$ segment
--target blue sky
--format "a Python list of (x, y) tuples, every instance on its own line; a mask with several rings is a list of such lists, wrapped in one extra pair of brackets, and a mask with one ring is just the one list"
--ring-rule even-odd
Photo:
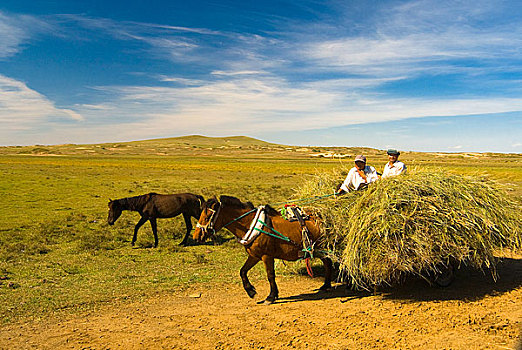
[(394, 147), (405, 150), (453, 152), (522, 152), (522, 4), (518, 1), (308, 1), (92, 1), (66, 0), (45, 1), (1, 0), (0, 12), (0, 145), (9, 145), (116, 142), (197, 134), (212, 136), (246, 135), (284, 144)]

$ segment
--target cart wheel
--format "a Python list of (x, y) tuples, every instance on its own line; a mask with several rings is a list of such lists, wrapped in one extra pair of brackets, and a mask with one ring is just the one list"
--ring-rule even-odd
[(454, 280), (455, 279), (454, 270), (453, 266), (450, 264), (451, 265), (442, 267), (440, 272), (436, 274), (433, 280), (434, 283), (440, 287), (448, 287)]

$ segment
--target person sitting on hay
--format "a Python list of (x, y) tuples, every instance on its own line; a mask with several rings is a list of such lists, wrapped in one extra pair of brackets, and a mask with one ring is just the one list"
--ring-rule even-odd
[(382, 174), (382, 178), (388, 177), (391, 176), (395, 176), (406, 172), (407, 169), (405, 164), (402, 162), (397, 160), (400, 154), (400, 152), (395, 149), (389, 149), (387, 150), (388, 158), (389, 162), (385, 165), (384, 170)]
[(352, 191), (364, 189), (371, 183), (379, 179), (375, 168), (371, 166), (366, 165), (366, 157), (362, 155), (357, 155), (355, 158), (355, 165), (349, 172), (345, 180), (339, 187), (336, 193), (338, 195)]

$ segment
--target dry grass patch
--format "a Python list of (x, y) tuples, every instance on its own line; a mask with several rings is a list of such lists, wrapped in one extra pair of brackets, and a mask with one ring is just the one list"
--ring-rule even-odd
[[(397, 283), (405, 274), (414, 274), (427, 278), (449, 264), (466, 265), (481, 269), (488, 268), (495, 275), (496, 252), (506, 249), (519, 250), (522, 244), (522, 216), (519, 203), (510, 197), (503, 186), (486, 178), (453, 175), (442, 171), (412, 171), (407, 175), (384, 179), (372, 185), (365, 191), (353, 192), (343, 196), (310, 204), (323, 218), (328, 245), (333, 255), (340, 263), (342, 272), (356, 286), (364, 288), (377, 285)], [(347, 169), (316, 175), (298, 190), (299, 197), (309, 197), (332, 192), (338, 183), (344, 179)]]

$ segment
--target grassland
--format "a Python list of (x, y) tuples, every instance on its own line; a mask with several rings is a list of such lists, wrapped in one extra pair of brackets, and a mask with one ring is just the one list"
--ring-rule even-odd
[[(106, 224), (107, 200), (152, 192), (164, 193), (191, 192), (206, 196), (228, 194), (259, 204), (279, 202), (292, 198), (295, 188), (309, 175), (337, 167), (358, 153), (367, 154), (370, 164), (381, 170), (387, 160), (383, 151), (364, 148), (289, 147), (242, 137), (226, 138), (192, 137), (94, 145), (0, 147), (0, 210), (0, 318), (5, 324), (19, 319), (46, 317), (55, 312), (74, 312), (80, 309), (96, 307), (104, 302), (117, 303), (163, 293), (177, 292), (194, 283), (239, 283), (238, 272), (245, 258), (242, 248), (222, 232), (222, 244), (184, 247), (177, 246), (185, 227), (180, 218), (159, 221), (160, 247), (153, 250), (150, 227), (145, 226), (141, 229), (136, 248), (130, 247), (132, 229), (138, 218), (138, 213), (125, 212), (113, 228)], [(454, 173), (480, 176), (485, 175), (509, 185), (514, 199), (522, 196), (522, 155), (490, 154), (433, 154), (404, 152), (401, 158), (409, 167), (442, 168)], [(279, 276), (302, 273), (301, 265), (277, 266)], [(321, 152), (347, 155), (346, 159), (317, 157)], [(260, 266), (252, 272), (253, 279), (265, 277)]]

